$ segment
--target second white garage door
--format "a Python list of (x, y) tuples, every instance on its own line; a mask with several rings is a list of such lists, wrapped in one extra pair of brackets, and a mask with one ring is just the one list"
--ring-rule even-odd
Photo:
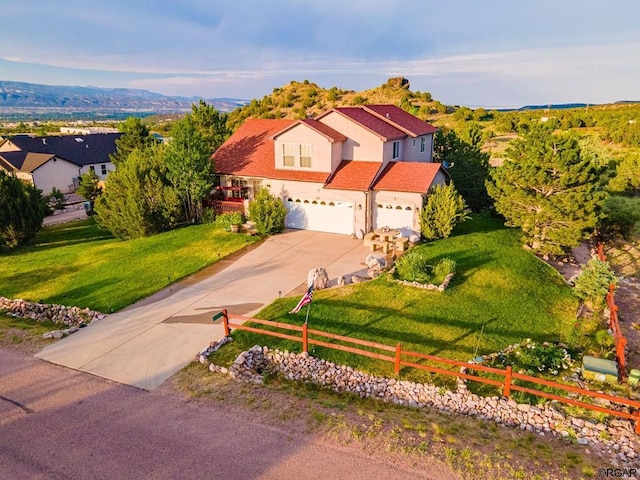
[(350, 202), (332, 202), (302, 199), (287, 199), (286, 205), (288, 212), (285, 221), (286, 228), (303, 229), (325, 232), (351, 235), (354, 231), (354, 204)]

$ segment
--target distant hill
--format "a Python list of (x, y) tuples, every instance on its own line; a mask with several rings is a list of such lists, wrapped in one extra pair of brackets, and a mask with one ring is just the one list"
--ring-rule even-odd
[(429, 119), (433, 115), (447, 112), (447, 107), (439, 102), (432, 99), (430, 92), (411, 91), (409, 81), (402, 77), (391, 78), (385, 83), (375, 88), (358, 92), (351, 90), (345, 90), (334, 87), (326, 89), (306, 80), (302, 82), (293, 81), (282, 87), (274, 88), (271, 94), (265, 96), (261, 99), (254, 99), (247, 105), (231, 112), (229, 118), (229, 126), (233, 131), (247, 118), (287, 118), (300, 119), (314, 116), (331, 108), (367, 104), (394, 104), (425, 120)]
[[(199, 97), (188, 97), (168, 96), (140, 89), (87, 87), (75, 86), (56, 86), (6, 81), (0, 81), (0, 119), (15, 114), (37, 114), (42, 115), (48, 113), (94, 113), (104, 117), (110, 113), (145, 114), (177, 113), (191, 110), (191, 104), (199, 101)], [(203, 99), (213, 105), (219, 110), (227, 112), (246, 104), (245, 100), (230, 98)]]

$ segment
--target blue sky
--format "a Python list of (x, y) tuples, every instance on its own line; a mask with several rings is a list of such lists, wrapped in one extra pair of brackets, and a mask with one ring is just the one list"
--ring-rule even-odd
[(140, 88), (171, 95), (215, 97), (258, 98), (291, 81), (307, 79), (322, 86), (358, 90), (375, 87), (394, 75), (409, 78), (412, 90), (428, 91), (445, 104), (492, 107), (575, 102), (603, 103), (621, 100), (640, 100), (640, 1), (636, 0), (383, 0), (48, 0), (6, 1), (0, 6), (3, 22), (0, 50), (0, 79), (45, 84)]

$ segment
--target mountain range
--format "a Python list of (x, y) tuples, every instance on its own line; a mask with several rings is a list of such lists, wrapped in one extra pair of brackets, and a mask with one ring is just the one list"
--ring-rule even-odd
[[(79, 86), (56, 86), (0, 80), (0, 120), (8, 114), (50, 113), (66, 112), (103, 114), (126, 112), (130, 115), (135, 113), (154, 114), (178, 113), (190, 110), (192, 103), (198, 103), (200, 97), (190, 97), (168, 96), (140, 89), (87, 87)], [(203, 99), (209, 104), (213, 104), (218, 110), (228, 112), (249, 102), (245, 100), (232, 98)]]

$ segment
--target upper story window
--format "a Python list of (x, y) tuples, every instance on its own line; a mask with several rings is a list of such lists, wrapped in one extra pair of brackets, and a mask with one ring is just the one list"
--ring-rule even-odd
[(300, 167), (311, 168), (312, 164), (312, 144), (300, 144)]
[(399, 158), (400, 154), (400, 141), (394, 141), (393, 144), (393, 153), (392, 158), (395, 159)]
[(421, 143), (420, 144), (420, 152), (424, 152), (426, 148), (426, 136), (425, 138), (424, 136), (420, 138)]
[(102, 164), (101, 167), (101, 173), (103, 176), (107, 174), (107, 166), (104, 164)]
[(92, 165), (89, 167), (91, 172), (95, 173), (95, 167), (96, 166)]
[(295, 166), (295, 144), (291, 143), (283, 143), (283, 166), (291, 167)]

